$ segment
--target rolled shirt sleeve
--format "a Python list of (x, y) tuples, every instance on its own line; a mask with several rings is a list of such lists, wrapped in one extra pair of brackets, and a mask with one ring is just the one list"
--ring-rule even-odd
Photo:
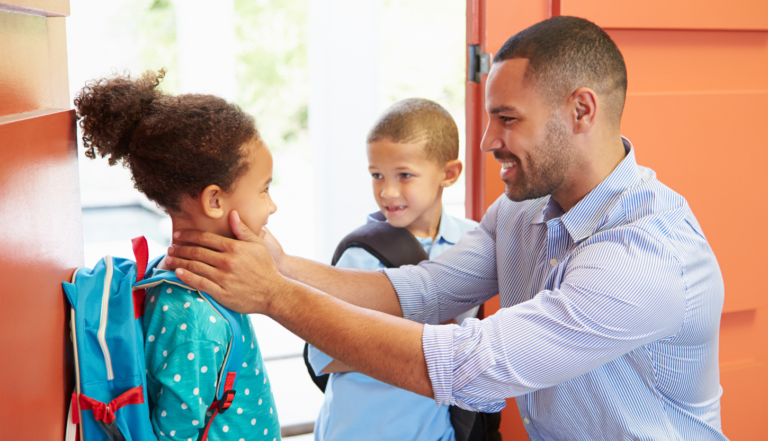
[[(681, 266), (672, 252), (639, 229), (627, 227), (609, 234), (598, 234), (577, 250), (563, 263), (560, 280), (553, 288), (540, 291), (533, 299), (502, 309), (484, 320), (470, 319), (461, 326), (424, 326), (423, 347), (436, 400), (440, 404), (449, 404), (472, 410), (494, 412), (504, 408), (505, 399), (556, 385), (593, 370), (632, 350), (657, 339), (674, 336), (682, 327), (686, 308), (686, 288)], [(388, 273), (400, 296), (411, 304), (408, 313), (411, 317), (421, 315), (432, 323), (440, 320), (443, 302), (471, 301), (471, 276), (454, 268), (473, 244), (460, 244), (450, 262), (428, 263), (414, 270)], [(477, 282), (480, 299), (485, 299), (491, 289), (486, 285), (491, 276), (487, 274)], [(418, 312), (418, 300), (411, 301), (422, 290), (424, 312)], [(444, 287), (457, 287), (458, 291), (450, 292)]]
[(396, 291), (402, 308), (404, 318), (426, 324), (437, 324), (453, 318), (477, 305), (481, 304), (498, 293), (495, 236), (495, 216), (489, 208), (490, 215), (486, 215), (478, 228), (466, 233), (458, 243), (433, 260), (413, 266), (382, 270), (388, 277)]

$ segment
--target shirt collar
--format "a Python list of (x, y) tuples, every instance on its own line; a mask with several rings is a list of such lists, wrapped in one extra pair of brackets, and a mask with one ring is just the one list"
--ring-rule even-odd
[[(438, 244), (441, 238), (448, 243), (453, 244), (457, 243), (462, 236), (462, 233), (459, 225), (454, 218), (446, 213), (444, 209), (442, 210), (440, 223), (438, 233), (433, 242)], [(386, 222), (386, 217), (379, 211), (367, 215), (367, 223), (374, 222)]]
[(561, 216), (561, 220), (574, 241), (577, 242), (594, 234), (600, 226), (602, 220), (609, 209), (626, 190), (641, 180), (640, 170), (637, 165), (633, 147), (630, 141), (622, 135), (622, 141), (627, 155), (614, 170), (596, 187), (591, 191), (587, 195), (565, 214), (557, 202), (549, 196), (542, 199), (543, 208), (532, 218), (532, 223), (543, 223)]

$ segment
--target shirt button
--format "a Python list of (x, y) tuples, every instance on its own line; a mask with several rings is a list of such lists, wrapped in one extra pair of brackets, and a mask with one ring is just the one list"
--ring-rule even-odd
[(557, 259), (554, 258), (550, 260), (550, 264), (552, 267), (556, 266), (558, 262)]
[(529, 418), (525, 417), (523, 420), (525, 424), (530, 424), (530, 422), (531, 422)]

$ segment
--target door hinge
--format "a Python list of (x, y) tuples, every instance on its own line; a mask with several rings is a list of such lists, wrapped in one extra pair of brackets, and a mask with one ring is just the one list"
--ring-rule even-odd
[(470, 45), (468, 48), (469, 61), (468, 70), (468, 80), (477, 83), (481, 82), (481, 75), (488, 74), (490, 70), (492, 58), (490, 53), (482, 53), (480, 45)]

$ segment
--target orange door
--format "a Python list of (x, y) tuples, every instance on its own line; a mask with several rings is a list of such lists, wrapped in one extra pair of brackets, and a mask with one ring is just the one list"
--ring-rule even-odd
[[(768, 210), (763, 202), (762, 167), (768, 158), (768, 140), (760, 133), (768, 114), (768, 4), (763, 0), (733, 0), (725, 3), (711, 0), (468, 0), (468, 44), (480, 44), (484, 52), (495, 53), (509, 36), (552, 15), (584, 16), (607, 30), (624, 55), (628, 71), (628, 93), (621, 130), (635, 145), (638, 162), (655, 170), (662, 182), (687, 198), (719, 260), (725, 281), (726, 293), (720, 338), (723, 431), (732, 440), (765, 439), (764, 419), (768, 412), (768, 369), (768, 298), (762, 289), (761, 255), (768, 244), (768, 231), (760, 226)], [(503, 192), (498, 163), (479, 152), (479, 144), (486, 121), (482, 104), (483, 83), (467, 83), (468, 216), (476, 218)], [(526, 439), (515, 404), (511, 399), (501, 417), (505, 439)], [(497, 298), (486, 306), (487, 315), (499, 308)]]
[(83, 254), (81, 217), (75, 135), (74, 111), (69, 110), (66, 49), (65, 17), (69, 12), (68, 0), (0, 0), (0, 281), (0, 347), (2, 351), (0, 358), (0, 438), (6, 440), (63, 440), (66, 414), (72, 388), (71, 351), (65, 318), (67, 314), (61, 282), (70, 278), (73, 268), (82, 265)]

